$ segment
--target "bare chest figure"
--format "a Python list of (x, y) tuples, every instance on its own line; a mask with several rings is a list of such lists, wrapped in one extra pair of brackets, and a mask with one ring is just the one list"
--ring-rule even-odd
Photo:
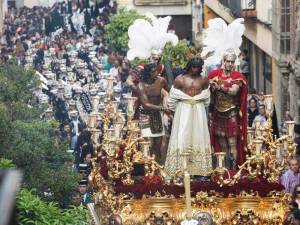
[(148, 98), (149, 102), (153, 104), (160, 104), (161, 100), (161, 92), (163, 87), (160, 80), (158, 79), (156, 79), (154, 83), (150, 84), (148, 83), (144, 83), (144, 89)]
[(203, 86), (205, 86), (205, 80), (201, 77), (197, 77), (183, 76), (183, 83), (182, 90), (187, 94), (192, 97), (197, 95), (201, 93), (203, 89), (207, 88)]

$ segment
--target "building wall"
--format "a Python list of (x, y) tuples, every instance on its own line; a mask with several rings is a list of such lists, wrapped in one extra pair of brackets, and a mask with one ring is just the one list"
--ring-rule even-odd
[[(63, 0), (22, 0), (21, 1), (23, 1), (23, 5), (27, 7), (32, 8), (34, 6), (43, 6), (47, 7), (50, 6), (50, 7), (57, 2), (63, 2)], [(19, 1), (19, 0), (16, 0), (18, 1)], [(20, 5), (20, 2), (19, 3)]]
[[(138, 6), (134, 4), (134, 0), (117, 0), (118, 5), (122, 7), (123, 6), (131, 8), (136, 8), (140, 13), (144, 14), (148, 12), (150, 12), (154, 14), (155, 15), (160, 15), (158, 16), (165, 15), (191, 15), (192, 13), (191, 0), (186, 0), (187, 4), (185, 5), (159, 5), (151, 5), (151, 4), (143, 6)], [(166, 2), (169, 0), (162, 0), (160, 1)]]
[[(253, 42), (256, 45), (261, 49), (271, 56), (272, 54), (272, 32), (270, 28), (266, 27), (267, 26), (256, 21), (250, 19), (250, 20), (246, 19), (248, 20), (245, 20), (245, 25), (246, 29), (244, 34), (246, 38)], [(230, 23), (236, 18), (230, 13), (230, 9), (228, 9), (221, 4), (218, 0), (205, 0), (204, 4), (212, 10), (219, 16), (229, 23)], [(267, 9), (269, 6), (269, 4), (266, 4), (263, 8)], [(265, 1), (255, 1), (258, 2), (267, 2), (271, 0), (267, 0)], [(262, 13), (259, 14), (263, 17), (265, 15)]]
[(208, 28), (208, 21), (211, 19), (215, 19), (213, 18), (219, 17), (217, 13), (216, 13), (210, 8), (206, 5), (204, 5), (204, 28)]
[(291, 53), (288, 59), (288, 72), (286, 77), (288, 98), (288, 102), (286, 110), (289, 110), (295, 121), (298, 123), (300, 122), (300, 54), (299, 50), (300, 46), (300, 1), (295, 0), (291, 0)]
[[(278, 112), (279, 122), (285, 109), (282, 105), (288, 101), (287, 96), (283, 94), (281, 90), (284, 89), (286, 94), (288, 90), (287, 79), (282, 79), (283, 75), (282, 65), (280, 64), (280, 60), (281, 55), (279, 51), (280, 49), (280, 20), (280, 10), (274, 1), (281, 1), (279, 0), (256, 0), (256, 18), (245, 18), (245, 25), (246, 29), (244, 35), (244, 39), (242, 47), (248, 49), (250, 61), (250, 73), (249, 84), (251, 88), (255, 88), (259, 92), (263, 92), (267, 94), (273, 94), (275, 101), (275, 105)], [(217, 0), (204, 0), (205, 24), (210, 17), (215, 17), (214, 12), (215, 13), (229, 23), (233, 21), (236, 18), (232, 11), (224, 6)]]
[[(175, 25), (175, 30), (179, 38), (183, 38), (194, 39), (192, 34), (196, 35), (196, 26), (193, 26), (192, 7), (192, 0), (184, 0), (181, 2), (188, 2), (184, 5), (169, 5), (168, 1), (173, 2), (168, 0), (161, 0), (162, 4), (157, 4), (158, 0), (152, 2), (156, 3), (151, 5), (151, 1), (143, 1), (149, 3), (142, 5), (136, 5), (134, 0), (117, 0), (119, 7), (123, 7), (132, 8), (136, 9), (139, 13), (144, 14), (150, 12), (157, 16), (165, 16), (172, 15), (172, 21)], [(193, 22), (196, 23), (198, 22)]]
[(5, 15), (4, 8), (3, 0), (0, 0), (0, 30), (2, 34), (2, 32), (4, 20)]
[(272, 0), (263, 0), (265, 1), (256, 0), (256, 4), (257, 18), (259, 20), (266, 23), (272, 23)]
[(24, 0), (18, 0), (14, 1), (16, 2), (16, 8), (20, 8), (24, 6)]

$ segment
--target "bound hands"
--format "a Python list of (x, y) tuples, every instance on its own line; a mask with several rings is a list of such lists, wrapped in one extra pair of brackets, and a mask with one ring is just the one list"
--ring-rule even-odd
[(164, 105), (162, 108), (162, 112), (169, 116), (169, 118), (172, 114), (172, 113), (168, 108), (168, 107)]
[(212, 89), (212, 91), (220, 90), (221, 87), (220, 86), (218, 83), (213, 81), (213, 82), (210, 83), (210, 85)]
[(228, 92), (228, 88), (224, 87), (224, 85), (219, 85), (218, 83), (214, 82), (213, 82), (210, 84), (212, 88), (212, 91), (221, 91), (219, 90), (226, 92)]
[(127, 85), (132, 86), (134, 86), (133, 77), (130, 75), (129, 75), (126, 81)]

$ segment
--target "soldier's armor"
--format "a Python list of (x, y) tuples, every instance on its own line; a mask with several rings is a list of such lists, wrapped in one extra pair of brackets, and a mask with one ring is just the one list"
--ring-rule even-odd
[[(235, 109), (234, 111), (238, 110), (240, 102), (239, 104), (238, 92), (236, 95), (231, 95), (223, 91), (218, 91), (216, 92), (215, 103), (215, 109), (219, 112), (227, 112), (232, 110)], [(230, 78), (226, 80), (218, 80), (218, 84), (221, 85), (223, 84), (226, 87), (231, 87), (233, 83), (237, 83), (232, 81)]]
[(235, 96), (227, 94), (227, 93), (220, 91), (219, 90), (216, 94), (215, 104), (215, 108), (216, 108), (218, 112), (226, 112), (233, 109), (236, 109), (238, 104), (237, 103), (236, 94)]

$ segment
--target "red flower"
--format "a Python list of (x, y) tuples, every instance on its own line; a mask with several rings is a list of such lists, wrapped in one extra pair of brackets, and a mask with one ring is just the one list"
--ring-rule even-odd
[[(265, 197), (272, 191), (281, 191), (285, 188), (280, 184), (274, 183), (269, 183), (266, 179), (258, 178), (251, 180), (247, 178), (242, 179), (236, 184), (232, 186), (226, 186), (220, 187), (217, 183), (209, 181), (191, 182), (192, 197), (193, 196), (200, 191), (208, 192), (213, 191), (223, 194), (225, 198), (231, 194), (238, 195), (240, 192), (245, 191), (249, 193), (252, 192), (258, 192), (259, 196)], [(160, 177), (156, 176), (150, 177), (149, 176), (136, 180), (134, 185), (125, 185), (120, 183), (115, 185), (115, 190), (117, 194), (123, 193), (132, 195), (137, 199), (142, 198), (143, 195), (154, 195), (157, 191), (163, 194), (173, 195), (177, 198), (184, 193), (184, 186), (168, 185), (163, 183)]]
[(163, 184), (162, 180), (160, 176), (146, 176), (142, 178), (143, 181), (145, 185), (161, 185)]
[(123, 158), (124, 153), (125, 151), (126, 145), (124, 144), (120, 144), (119, 147), (117, 158), (118, 160), (122, 160)]
[(108, 167), (106, 159), (107, 159), (106, 157), (102, 157), (100, 160), (99, 164), (100, 166), (100, 172), (102, 176), (106, 179), (108, 178)]

